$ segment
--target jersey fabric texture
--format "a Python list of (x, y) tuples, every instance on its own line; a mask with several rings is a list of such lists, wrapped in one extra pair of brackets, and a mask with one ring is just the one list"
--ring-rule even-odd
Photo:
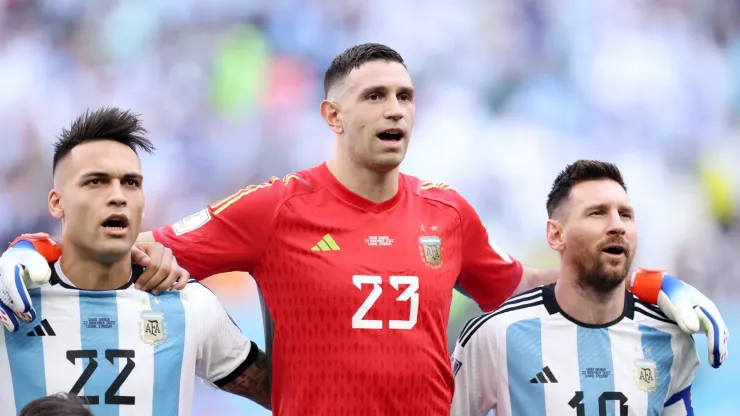
[(487, 232), (471, 205), (446, 185), (426, 183), (402, 173), (397, 194), (389, 200), (378, 204), (360, 197), (341, 185), (324, 165), (244, 189), (171, 226), (155, 230), (155, 239), (171, 248), (180, 263), (198, 279), (229, 271), (245, 271), (253, 274), (273, 321), (272, 358), (272, 402), (275, 415), (449, 415), (453, 384), (446, 333), (453, 287), (458, 286), (486, 310), (493, 310), (512, 294), (521, 279), (522, 265), (490, 244)]
[(222, 386), (240, 374), (256, 359), (257, 347), (243, 336), (216, 298), (208, 289), (193, 280), (181, 291), (169, 291), (156, 296), (135, 289), (132, 284), (143, 270), (134, 266), (131, 281), (118, 290), (88, 291), (75, 289), (62, 272), (58, 262), (53, 265), (50, 283), (29, 292), (37, 312), (36, 321), (26, 326), (28, 330), (11, 333), (0, 330), (0, 415), (17, 415), (25, 405), (36, 398), (62, 392), (70, 392), (86, 398), (90, 404), (89, 409), (97, 416), (190, 415), (195, 377), (199, 377), (213, 386)]
[(631, 416), (692, 415), (690, 388), (699, 363), (692, 337), (686, 334), (655, 307), (642, 302), (626, 290), (624, 312), (616, 321), (603, 325), (589, 325), (578, 322), (560, 309), (555, 299), (554, 284), (541, 287), (512, 298), (495, 311), (470, 320), (463, 330), (457, 342), (452, 361), (456, 384), (452, 415), (486, 415), (492, 408), (497, 416), (520, 415), (600, 415)]

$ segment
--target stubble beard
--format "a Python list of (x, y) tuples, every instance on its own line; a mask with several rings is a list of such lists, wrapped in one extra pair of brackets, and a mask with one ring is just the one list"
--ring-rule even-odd
[[(592, 251), (582, 252), (577, 262), (578, 275), (577, 279), (577, 283), (579, 287), (600, 297), (604, 297), (621, 287), (629, 273), (631, 266), (634, 251), (630, 249), (625, 260), (615, 259), (605, 259), (600, 249), (595, 252)], [(619, 262), (623, 262), (621, 267), (615, 267)]]

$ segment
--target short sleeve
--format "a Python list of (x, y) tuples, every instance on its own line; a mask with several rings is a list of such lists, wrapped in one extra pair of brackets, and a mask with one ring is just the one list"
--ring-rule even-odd
[(495, 334), (489, 332), (487, 327), (479, 327), (475, 324), (481, 317), (471, 319), (466, 325), (457, 341), (451, 360), (452, 369), (455, 380), (455, 384), (451, 415), (456, 416), (484, 416), (495, 407), (497, 402), (495, 384), (495, 377), (497, 370), (494, 359), (500, 355), (495, 352)]
[(187, 269), (194, 278), (200, 280), (216, 274), (235, 271), (252, 272), (266, 247), (277, 211), (286, 197), (287, 191), (285, 183), (274, 177), (269, 183), (247, 187), (173, 224), (153, 230), (155, 240), (172, 249), (180, 265)]
[(460, 196), (459, 211), (461, 218), (463, 249), (462, 270), (457, 282), (458, 286), (480, 306), (486, 312), (494, 310), (510, 297), (518, 286), (522, 276), (523, 268), (521, 263), (501, 250), (489, 236), (486, 229), (478, 215), (471, 205)]
[(234, 323), (216, 297), (211, 291), (193, 280), (183, 291), (193, 308), (194, 322), (199, 341), (196, 360), (196, 376), (217, 387), (221, 387), (240, 374), (256, 360), (257, 347), (244, 336), (238, 326)]

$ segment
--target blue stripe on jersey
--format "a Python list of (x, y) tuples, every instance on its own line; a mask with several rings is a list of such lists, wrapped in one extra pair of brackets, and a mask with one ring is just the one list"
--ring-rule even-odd
[(33, 400), (47, 395), (46, 387), (45, 368), (43, 349), (43, 336), (28, 336), (26, 332), (32, 332), (35, 325), (39, 324), (42, 314), (40, 289), (29, 289), (28, 291), (32, 302), (36, 310), (37, 319), (31, 324), (22, 326), (19, 330), (13, 333), (5, 332), (5, 339), (13, 387), (16, 410), (20, 411), (26, 404)]
[(530, 379), (543, 370), (541, 323), (539, 318), (518, 321), (508, 326), (506, 334), (507, 367), (511, 410), (511, 415), (542, 415), (546, 414), (544, 383), (530, 383)]
[[(117, 291), (79, 291), (81, 336), (81, 350), (78, 354), (95, 354), (93, 360), (97, 365), (79, 395), (97, 400), (98, 405), (90, 405), (91, 411), (97, 416), (119, 416), (119, 405), (110, 403), (111, 399), (106, 397), (107, 392), (119, 375), (119, 358), (113, 358), (113, 364), (105, 356), (115, 354), (109, 351), (119, 350), (118, 312), (117, 303)], [(82, 366), (83, 371), (91, 363), (89, 358), (75, 358), (75, 365)], [(117, 395), (118, 391), (110, 393)]]
[(152, 416), (166, 416), (179, 414), (180, 384), (185, 341), (185, 328), (186, 322), (185, 313), (179, 291), (168, 291), (157, 296), (149, 295), (151, 311), (163, 311), (163, 330), (165, 338), (163, 343), (154, 347), (154, 384)]
[(662, 411), (666, 398), (671, 378), (670, 372), (674, 358), (671, 343), (671, 335), (667, 333), (650, 326), (640, 325), (638, 328), (642, 335), (642, 346), (644, 357), (655, 361), (656, 365), (657, 389), (653, 392), (648, 393), (649, 414), (658, 414)]
[(581, 390), (584, 396), (582, 402), (585, 407), (585, 415), (603, 415), (614, 416), (614, 401), (606, 401), (606, 413), (600, 413), (599, 404), (599, 397), (605, 392), (611, 392), (615, 391), (613, 363), (609, 331), (607, 328), (586, 328), (577, 326), (577, 339), (578, 359)]

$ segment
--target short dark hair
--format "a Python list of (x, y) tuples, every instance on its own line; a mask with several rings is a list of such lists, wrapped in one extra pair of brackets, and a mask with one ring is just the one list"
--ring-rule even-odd
[(366, 43), (351, 47), (335, 57), (325, 73), (324, 78), (324, 85), (325, 99), (328, 95), (329, 91), (334, 85), (342, 80), (354, 69), (358, 68), (365, 63), (372, 61), (380, 60), (401, 63), (405, 68), (405, 63), (401, 55), (396, 51), (386, 45), (375, 43)]
[(66, 393), (62, 393), (40, 398), (32, 401), (25, 406), (21, 411), (19, 416), (93, 416), (91, 412), (84, 406), (85, 403), (77, 396)]
[(548, 215), (551, 219), (554, 212), (560, 205), (564, 201), (568, 198), (571, 190), (576, 184), (587, 181), (605, 179), (616, 181), (626, 191), (627, 189), (620, 171), (616, 165), (611, 163), (593, 160), (579, 160), (566, 166), (564, 170), (559, 173), (554, 182), (548, 196), (546, 206)]
[(144, 136), (147, 132), (142, 125), (140, 118), (129, 110), (123, 110), (113, 107), (105, 107), (92, 112), (87, 111), (72, 122), (71, 127), (62, 131), (54, 145), (53, 171), (55, 171), (59, 161), (69, 154), (73, 148), (84, 143), (97, 140), (112, 140), (126, 145), (138, 154), (137, 150), (142, 150), (150, 154), (155, 150), (154, 145)]

